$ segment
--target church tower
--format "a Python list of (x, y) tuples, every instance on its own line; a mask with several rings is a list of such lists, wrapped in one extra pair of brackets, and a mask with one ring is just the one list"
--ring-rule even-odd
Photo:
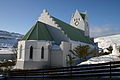
[(70, 25), (71, 25), (83, 31), (85, 35), (85, 36), (89, 36), (89, 28), (87, 16), (87, 12), (80, 13), (77, 9), (76, 11), (72, 16), (70, 23)]

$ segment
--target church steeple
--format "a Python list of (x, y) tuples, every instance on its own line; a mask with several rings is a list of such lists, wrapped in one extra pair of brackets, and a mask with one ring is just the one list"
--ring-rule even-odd
[(71, 19), (70, 24), (71, 25), (83, 31), (84, 31), (85, 36), (89, 36), (89, 29), (87, 17), (87, 12), (84, 12), (80, 13), (77, 9), (74, 14), (73, 14)]

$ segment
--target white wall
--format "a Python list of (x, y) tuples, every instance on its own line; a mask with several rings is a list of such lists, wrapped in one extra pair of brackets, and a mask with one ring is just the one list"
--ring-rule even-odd
[[(76, 10), (76, 11), (70, 22), (70, 26), (71, 25), (81, 30), (85, 31), (85, 25), (84, 21), (81, 16), (79, 12)], [(74, 19), (78, 19), (77, 20), (79, 23), (76, 27)]]
[[(51, 45), (51, 42), (47, 41), (41, 41), (33, 40), (30, 40), (26, 41), (19, 41), (18, 46), (18, 56), (20, 55), (19, 54), (20, 48), (19, 48), (21, 45), (24, 46), (22, 50), (23, 50), (22, 53), (22, 57), (20, 60), (19, 57), (17, 58), (17, 63), (15, 67), (18, 69), (37, 69), (44, 68), (44, 67), (49, 65), (48, 57), (49, 51), (49, 45)], [(31, 45), (33, 48), (33, 59), (30, 59), (30, 56), (29, 58), (30, 54), (30, 49)], [(44, 47), (44, 59), (41, 59), (41, 48)]]
[(62, 51), (57, 49), (58, 50), (51, 50), (51, 54), (50, 52), (51, 56), (50, 62), (51, 61), (50, 63), (51, 67), (63, 67), (63, 58), (62, 60), (63, 55)]
[[(83, 20), (82, 16), (81, 16), (79, 11), (77, 9), (76, 11), (72, 17), (70, 22), (70, 26), (71, 25), (81, 30), (85, 31), (84, 35), (85, 33), (85, 36), (89, 36), (89, 27), (88, 23), (87, 14), (85, 12), (85, 19)], [(77, 21), (80, 23), (77, 25), (75, 25), (76, 20)]]
[(67, 65), (66, 58), (69, 53), (70, 55), (70, 51), (69, 51), (71, 48), (71, 44), (68, 42), (61, 42), (60, 48), (61, 47), (63, 54), (63, 58), (62, 56), (63, 62), (63, 67), (66, 67)]

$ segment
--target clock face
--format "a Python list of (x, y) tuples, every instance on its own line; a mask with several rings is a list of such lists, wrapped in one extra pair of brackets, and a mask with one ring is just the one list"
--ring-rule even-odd
[(80, 18), (76, 18), (75, 20), (74, 18), (74, 23), (77, 27), (78, 26), (81, 19)]
[(77, 22), (76, 20), (75, 25), (78, 26), (79, 24), (78, 20)]

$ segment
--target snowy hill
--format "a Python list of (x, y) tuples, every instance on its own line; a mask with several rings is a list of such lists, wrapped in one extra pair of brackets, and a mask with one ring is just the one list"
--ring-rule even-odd
[(120, 34), (115, 34), (117, 35), (112, 35), (108, 36), (100, 37), (94, 39), (95, 42), (98, 42), (98, 47), (104, 49), (109, 47), (109, 46), (114, 44), (115, 43), (120, 46)]
[(0, 30), (0, 48), (3, 47), (11, 47), (17, 43), (17, 41), (21, 39), (23, 35), (22, 35), (18, 33), (15, 33), (11, 32), (13, 33), (6, 31)]

